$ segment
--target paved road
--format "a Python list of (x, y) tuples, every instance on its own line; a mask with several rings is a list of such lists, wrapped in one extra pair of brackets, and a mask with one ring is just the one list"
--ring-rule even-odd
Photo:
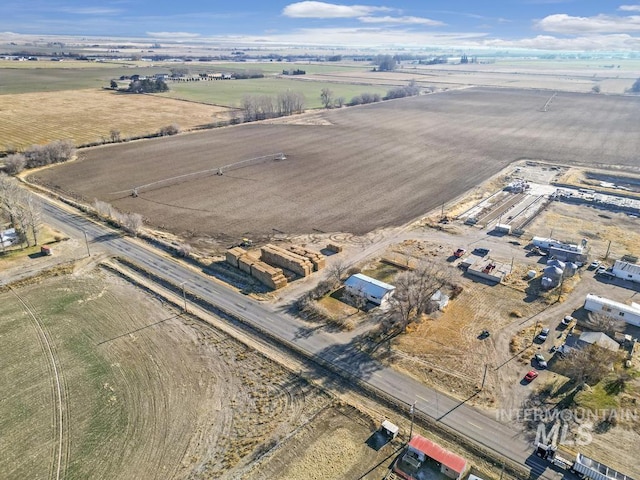
[(259, 303), (215, 281), (186, 267), (158, 251), (146, 247), (103, 226), (92, 222), (79, 214), (70, 212), (46, 200), (43, 204), (43, 212), (48, 223), (69, 234), (82, 238), (85, 231), (92, 250), (100, 249), (131, 260), (151, 272), (176, 284), (185, 283), (187, 291), (207, 300), (284, 340), (295, 343), (298, 347), (332, 362), (364, 379), (374, 386), (396, 397), (408, 405), (416, 401), (416, 408), (481, 444), (531, 469), (529, 479), (560, 479), (563, 474), (546, 468), (547, 463), (531, 455), (532, 447), (517, 431), (478, 410), (435, 391), (401, 373), (385, 367), (349, 345), (351, 338), (350, 333), (332, 333), (322, 329), (309, 328), (303, 321), (288, 314), (280, 308)]

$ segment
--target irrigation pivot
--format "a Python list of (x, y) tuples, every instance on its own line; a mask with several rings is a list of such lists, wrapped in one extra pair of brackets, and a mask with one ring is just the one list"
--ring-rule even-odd
[(269, 162), (286, 160), (287, 158), (283, 152), (247, 159), (236, 162), (226, 165), (209, 169), (179, 175), (141, 185), (136, 186), (131, 189), (109, 193), (113, 195), (129, 193), (134, 197), (138, 197), (140, 193), (181, 183), (195, 179), (213, 175), (220, 176), (227, 172), (260, 164)]

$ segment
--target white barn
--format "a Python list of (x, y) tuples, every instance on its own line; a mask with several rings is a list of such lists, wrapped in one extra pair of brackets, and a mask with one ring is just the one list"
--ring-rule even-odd
[(636, 303), (629, 305), (611, 300), (592, 294), (588, 294), (585, 300), (584, 307), (587, 311), (604, 314), (611, 317), (619, 319), (631, 325), (640, 326), (640, 305)]
[(351, 276), (345, 281), (345, 287), (347, 291), (353, 295), (359, 295), (376, 304), (381, 305), (390, 299), (396, 287), (394, 286), (359, 273)]
[(617, 260), (614, 264), (612, 268), (612, 273), (618, 278), (635, 282), (640, 283), (640, 265), (620, 260)]

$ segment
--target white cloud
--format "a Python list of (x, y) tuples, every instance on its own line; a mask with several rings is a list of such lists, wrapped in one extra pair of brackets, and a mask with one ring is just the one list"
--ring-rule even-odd
[(153, 38), (160, 38), (168, 40), (191, 39), (200, 37), (200, 34), (195, 33), (183, 32), (146, 32), (146, 35)]
[(341, 5), (315, 1), (303, 1), (301, 2), (293, 3), (286, 6), (283, 10), (283, 15), (295, 18), (349, 18), (366, 16), (376, 12), (388, 12), (394, 10), (387, 7), (379, 7), (360, 5)]
[(60, 9), (60, 11), (71, 14), (82, 15), (113, 15), (121, 13), (121, 10), (117, 9), (96, 7), (66, 7)]
[(546, 35), (540, 35), (533, 38), (526, 38), (514, 40), (488, 39), (482, 42), (483, 46), (494, 48), (516, 48), (546, 50), (591, 51), (634, 51), (640, 49), (640, 38), (631, 36), (626, 34), (616, 34), (614, 35), (598, 35), (580, 36), (569, 39)]
[(591, 17), (580, 17), (570, 16), (566, 14), (556, 14), (545, 17), (535, 23), (536, 27), (547, 32), (567, 34), (604, 33), (613, 33), (640, 32), (640, 16), (621, 16), (599, 15)]
[(435, 26), (445, 26), (443, 22), (426, 18), (411, 16), (394, 17), (388, 16), (367, 16), (365, 17), (359, 17), (358, 20), (362, 22), (371, 24), (375, 23), (396, 24), (418, 25)]
[(618, 10), (623, 11), (636, 11), (640, 12), (640, 5), (623, 5), (619, 7)]

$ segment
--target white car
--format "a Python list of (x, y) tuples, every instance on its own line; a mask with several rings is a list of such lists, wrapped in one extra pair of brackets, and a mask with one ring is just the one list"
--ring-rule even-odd
[(562, 319), (561, 324), (564, 326), (568, 326), (574, 319), (572, 316), (568, 315)]

